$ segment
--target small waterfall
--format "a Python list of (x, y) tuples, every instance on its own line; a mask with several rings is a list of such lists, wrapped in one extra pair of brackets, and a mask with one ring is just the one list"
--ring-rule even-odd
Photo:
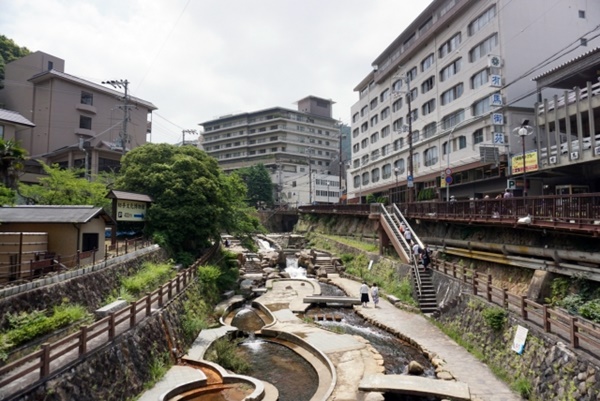
[(268, 241), (257, 238), (256, 241), (259, 246), (260, 250), (262, 250), (269, 251), (274, 250), (271, 246), (271, 245)]
[(289, 274), (290, 278), (306, 278), (306, 269), (303, 268), (298, 266), (298, 262), (297, 258), (293, 257), (287, 257), (286, 260), (286, 265), (285, 272)]

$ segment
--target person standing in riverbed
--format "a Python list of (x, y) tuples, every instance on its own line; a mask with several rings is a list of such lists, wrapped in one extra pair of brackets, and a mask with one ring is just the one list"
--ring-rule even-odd
[(379, 291), (378, 287), (376, 283), (373, 283), (373, 285), (371, 288), (371, 295), (374, 305), (375, 308), (378, 308), (379, 298)]
[(369, 288), (364, 280), (360, 288), (361, 300), (362, 306), (366, 308), (369, 301)]

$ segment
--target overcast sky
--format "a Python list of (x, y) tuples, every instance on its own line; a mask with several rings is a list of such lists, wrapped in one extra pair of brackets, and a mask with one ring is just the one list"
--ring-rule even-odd
[(309, 94), (334, 100), (333, 117), (349, 124), (351, 106), (359, 98), (353, 89), (367, 74), (373, 61), (431, 1), (424, 0), (160, 0), (0, 0), (0, 33), (32, 51), (40, 50), (66, 60), (65, 72), (97, 83), (109, 79), (128, 79), (132, 95), (154, 103), (159, 109), (154, 113), (152, 142), (180, 142), (183, 129), (201, 129), (197, 124), (228, 114), (253, 111), (275, 106), (296, 109), (295, 102)]

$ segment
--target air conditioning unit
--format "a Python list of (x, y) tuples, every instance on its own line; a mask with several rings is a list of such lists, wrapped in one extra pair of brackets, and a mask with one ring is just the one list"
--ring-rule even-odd
[(552, 164), (556, 164), (557, 162), (557, 157), (555, 156), (550, 156), (549, 159), (549, 163)]
[(570, 156), (571, 158), (571, 160), (577, 160), (579, 157), (579, 152), (571, 152)]
[(598, 146), (594, 148), (594, 154), (595, 156), (599, 156), (600, 154), (600, 146)]

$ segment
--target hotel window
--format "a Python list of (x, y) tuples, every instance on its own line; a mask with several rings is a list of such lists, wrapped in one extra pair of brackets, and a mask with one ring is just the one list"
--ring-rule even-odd
[(352, 122), (354, 123), (358, 120), (359, 116), (359, 113), (358, 112), (354, 114), (352, 118)]
[(353, 138), (356, 138), (359, 134), (359, 129), (357, 128), (353, 130)]
[(440, 81), (443, 81), (442, 82), (458, 73), (460, 71), (462, 62), (462, 58), (458, 58), (451, 63), (444, 67), (440, 72)]
[(390, 114), (390, 109), (391, 108), (387, 107), (386, 108), (382, 110), (381, 115), (381, 120), (383, 120), (387, 118)]
[(461, 83), (446, 91), (441, 94), (441, 105), (445, 105), (459, 98), (463, 93), (463, 84)]
[(391, 145), (389, 144), (385, 145), (381, 148), (381, 155), (384, 156), (388, 155), (391, 151)]
[(370, 140), (371, 144), (376, 143), (379, 139), (379, 133), (377, 132), (373, 134), (372, 134), (370, 138)]
[(440, 45), (439, 52), (439, 57), (441, 58), (457, 49), (461, 42), (461, 34), (462, 33), (458, 32), (441, 46)]
[(461, 110), (454, 112), (446, 116), (442, 119), (442, 129), (444, 130), (449, 129), (453, 127), (464, 120), (465, 116), (465, 114), (464, 110)]
[(403, 127), (403, 118), (401, 117), (394, 121), (393, 125), (393, 129), (395, 132), (402, 131)]
[(382, 168), (382, 178), (385, 179), (390, 178), (392, 169), (391, 168), (391, 164), (387, 163), (389, 164), (385, 164)]
[(378, 159), (380, 155), (379, 153), (379, 149), (377, 149), (371, 152), (371, 160), (375, 161), (376, 160)]
[(387, 87), (380, 95), (380, 101), (383, 102), (389, 98), (390, 93), (390, 89), (388, 88)]
[(484, 141), (484, 136), (483, 129), (477, 129), (473, 134), (473, 145), (481, 143)]
[(362, 124), (361, 127), (361, 132), (364, 132), (368, 130), (368, 123), (366, 122)]
[(393, 144), (394, 146), (394, 151), (400, 150), (404, 145), (404, 139), (402, 138), (398, 138), (400, 139), (395, 140)]
[(81, 104), (92, 105), (93, 105), (93, 94), (91, 93), (82, 91), (81, 94), (81, 101), (80, 99)]
[(372, 117), (370, 121), (371, 127), (374, 127), (378, 122), (378, 116), (376, 115)]
[(435, 54), (431, 53), (421, 62), (421, 71), (423, 72), (425, 71), (433, 65), (434, 61), (434, 55)]
[(384, 138), (390, 135), (390, 126), (388, 125), (381, 129), (381, 137)]
[(360, 187), (360, 176), (356, 175), (358, 176), (354, 176), (353, 179), (354, 188), (356, 188)]
[(432, 76), (428, 78), (421, 84), (421, 93), (423, 94), (433, 89), (434, 85), (434, 81), (435, 77), (433, 76)]
[(466, 137), (463, 135), (462, 135), (458, 137), (458, 149), (462, 149), (466, 148), (467, 144)]
[(472, 110), (472, 115), (475, 116), (483, 115), (491, 110), (490, 102), (490, 98), (486, 96), (482, 99), (473, 103)]
[(434, 165), (438, 163), (438, 150), (437, 146), (432, 146), (434, 147), (429, 148), (424, 151), (424, 165), (426, 166), (430, 166)]
[(368, 138), (364, 138), (361, 142), (361, 148), (364, 149), (368, 146), (369, 139)]
[(363, 116), (368, 113), (368, 107), (366, 104), (361, 110), (361, 117), (365, 117)]
[(397, 79), (392, 85), (392, 90), (395, 92), (400, 91), (400, 90), (402, 86), (402, 81), (401, 79)]
[(420, 132), (417, 130), (413, 130), (411, 134), (412, 142), (414, 144), (418, 142), (419, 142), (420, 138)]
[(418, 88), (413, 88), (410, 93), (410, 100), (412, 101), (416, 99), (418, 95)]
[(378, 103), (378, 99), (377, 98), (373, 98), (375, 99), (371, 100), (370, 105), (370, 109), (372, 110), (376, 108)]
[(431, 99), (422, 106), (422, 114), (423, 116), (429, 114), (435, 110), (435, 99)]
[(408, 80), (412, 82), (416, 77), (417, 75), (417, 68), (416, 66), (414, 67), (406, 73), (406, 76)]
[(472, 89), (476, 89), (488, 83), (489, 79), (489, 70), (486, 68), (478, 72), (471, 77), (471, 87)]
[(423, 136), (424, 138), (428, 138), (434, 136), (437, 130), (437, 124), (436, 122), (432, 122), (432, 123), (425, 125), (422, 130), (423, 132)]
[(378, 168), (371, 170), (371, 179), (373, 183), (378, 182), (380, 177), (380, 172), (379, 168)]
[(469, 51), (469, 61), (473, 62), (477, 60), (491, 52), (498, 44), (498, 37), (497, 32), (493, 34), (481, 42)]
[(417, 120), (418, 118), (418, 109), (413, 109), (410, 114), (410, 118), (413, 122)]
[(468, 32), (469, 36), (473, 35), (480, 30), (490, 22), (496, 15), (496, 7), (497, 6), (493, 5), (471, 22), (468, 27)]
[(402, 107), (402, 102), (403, 102), (402, 98), (397, 99), (392, 105), (392, 111), (395, 112), (401, 109)]
[(370, 176), (369, 172), (364, 172), (362, 176), (362, 184), (364, 185), (369, 184), (369, 180)]
[(400, 174), (404, 173), (405, 171), (405, 160), (401, 158), (394, 162), (394, 172)]
[(84, 116), (80, 116), (80, 119), (79, 128), (84, 129), (91, 130), (92, 128), (92, 118), (90, 117)]

